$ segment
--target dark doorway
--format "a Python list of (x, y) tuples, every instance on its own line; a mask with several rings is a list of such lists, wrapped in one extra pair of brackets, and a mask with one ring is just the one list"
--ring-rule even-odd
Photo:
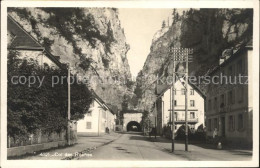
[(132, 121), (128, 123), (127, 126), (127, 131), (133, 131), (140, 132), (141, 131), (141, 127), (139, 123), (135, 121)]

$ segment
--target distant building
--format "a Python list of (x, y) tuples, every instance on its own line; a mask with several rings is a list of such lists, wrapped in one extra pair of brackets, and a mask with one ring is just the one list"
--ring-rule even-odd
[(80, 120), (78, 120), (77, 125), (78, 136), (90, 135), (97, 136), (101, 135), (105, 133), (107, 128), (109, 129), (109, 132), (114, 131), (115, 127), (115, 125), (116, 113), (93, 91), (92, 92), (92, 97), (93, 99), (91, 105), (87, 114), (85, 114), (84, 118)]
[[(214, 77), (220, 77), (217, 84), (210, 83), (207, 87), (206, 102), (206, 116), (207, 136), (212, 138), (214, 129), (217, 129), (218, 136), (224, 138), (228, 141), (234, 143), (246, 144), (252, 146), (252, 117), (253, 113), (252, 94), (252, 86), (253, 82), (250, 78), (252, 74), (252, 55), (253, 51), (252, 44), (244, 47), (237, 51), (233, 50), (225, 50), (223, 53), (218, 66), (209, 73), (209, 76)], [(239, 75), (246, 77), (241, 78), (241, 82), (239, 82)], [(246, 84), (247, 80), (248, 76), (248, 84)], [(231, 81), (225, 82), (231, 79)]]
[[(204, 126), (204, 105), (205, 107), (204, 101), (205, 97), (204, 95), (198, 87), (189, 83), (188, 86), (188, 117), (188, 125), (191, 131), (195, 131), (202, 123)], [(166, 85), (158, 85), (157, 88), (157, 92), (156, 90), (158, 96), (157, 103), (157, 134), (161, 135), (163, 132), (163, 128), (167, 126), (171, 126), (172, 120), (171, 110), (172, 108), (171, 104), (172, 100), (172, 95), (171, 91), (172, 86)], [(176, 132), (179, 128), (179, 127), (185, 124), (185, 89), (180, 80), (179, 80), (175, 82), (174, 101), (174, 107), (175, 105), (174, 113), (175, 130)]]

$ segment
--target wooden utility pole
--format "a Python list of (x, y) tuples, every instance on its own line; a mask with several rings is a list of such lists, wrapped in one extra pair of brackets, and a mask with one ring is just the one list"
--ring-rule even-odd
[(175, 82), (175, 61), (173, 58), (173, 76), (172, 87), (171, 91), (172, 97), (172, 103), (171, 101), (172, 108), (171, 113), (172, 111), (172, 152), (174, 152), (175, 135), (175, 128), (174, 113), (174, 105), (175, 107), (174, 99), (175, 101), (174, 97), (175, 99), (174, 94), (174, 92), (175, 88), (174, 90), (175, 86), (174, 88)]
[(71, 116), (70, 113), (71, 109), (71, 105), (70, 102), (71, 104), (70, 89), (70, 62), (68, 65), (68, 81), (67, 79), (68, 83), (68, 115), (67, 113), (68, 117), (68, 124), (67, 128), (68, 140), (67, 138), (68, 142), (68, 146), (69, 145), (71, 144), (70, 139), (70, 120)]
[(189, 55), (193, 53), (193, 49), (183, 48), (171, 48), (170, 51), (171, 55), (173, 52), (173, 79), (172, 92), (171, 90), (172, 96), (172, 110), (171, 108), (172, 116), (172, 152), (174, 152), (174, 134), (175, 130), (174, 115), (174, 93), (175, 75), (179, 73), (180, 74), (184, 74), (181, 72), (176, 72), (175, 67), (175, 62), (182, 63), (186, 63), (184, 75), (185, 79), (185, 86), (184, 84), (185, 90), (185, 151), (188, 151), (188, 123), (187, 119), (188, 113), (188, 65), (189, 61), (192, 61), (189, 59)]
[(155, 140), (156, 138), (157, 134), (156, 136), (157, 132), (157, 117), (156, 119), (157, 115), (157, 100), (156, 98), (155, 105)]
[(187, 122), (188, 114), (188, 55), (186, 55), (186, 61), (185, 76), (185, 151), (188, 151), (188, 120)]

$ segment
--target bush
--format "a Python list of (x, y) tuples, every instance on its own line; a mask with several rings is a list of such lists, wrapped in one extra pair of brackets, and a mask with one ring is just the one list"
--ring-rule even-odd
[[(179, 128), (176, 133), (177, 135), (176, 136), (176, 140), (185, 140), (185, 125), (183, 125), (180, 127)], [(188, 128), (188, 132), (189, 138), (191, 135), (191, 131), (189, 127)]]
[[(58, 76), (61, 80), (61, 76), (66, 76), (67, 74), (66, 70), (54, 69), (50, 68), (46, 64), (44, 68), (39, 67), (38, 62), (33, 60), (27, 60), (19, 58), (19, 53), (15, 51), (10, 51), (8, 54), (8, 75), (7, 98), (7, 128), (8, 136), (15, 137), (13, 138), (22, 137), (27, 138), (28, 134), (33, 134), (39, 129), (44, 133), (59, 132), (67, 128), (67, 99), (67, 80), (65, 77), (63, 84), (52, 86), (52, 76)], [(75, 82), (71, 87), (71, 119), (77, 119), (82, 118), (87, 111), (91, 102), (90, 96), (90, 92), (85, 85)], [(44, 77), (41, 87), (37, 85), (31, 85), (31, 87), (20, 83), (16, 84), (12, 83), (11, 80), (13, 76), (24, 76), (28, 78), (30, 76), (38, 76), (41, 80)]]
[(166, 138), (171, 139), (172, 137), (172, 131), (170, 126), (164, 126), (163, 129), (163, 134)]

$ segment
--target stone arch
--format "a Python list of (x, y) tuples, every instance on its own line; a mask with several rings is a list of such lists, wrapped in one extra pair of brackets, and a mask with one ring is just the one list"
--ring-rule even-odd
[(126, 129), (127, 127), (127, 131), (136, 131), (141, 132), (142, 131), (140, 123), (139, 123), (136, 121), (132, 121), (128, 122)]

